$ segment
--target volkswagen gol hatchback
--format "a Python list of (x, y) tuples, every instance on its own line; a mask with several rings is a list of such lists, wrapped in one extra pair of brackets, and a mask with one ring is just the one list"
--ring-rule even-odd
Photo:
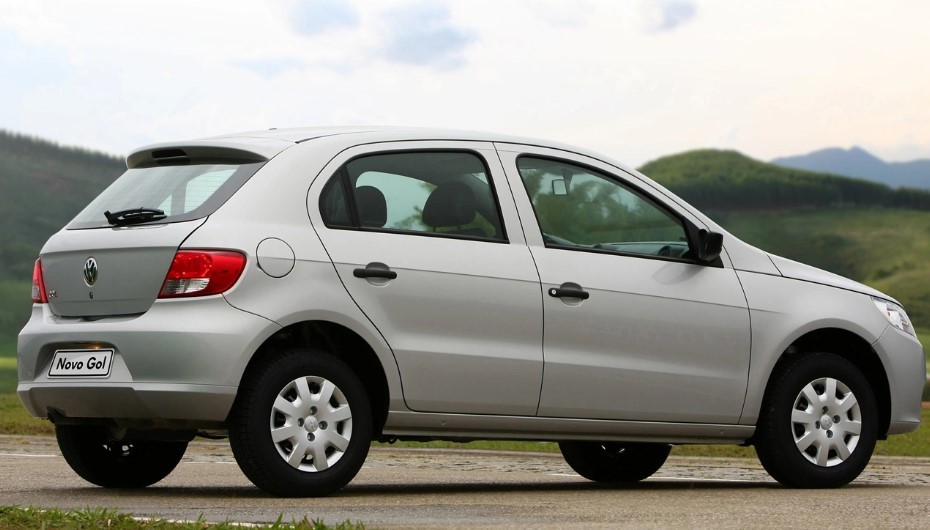
[(171, 473), (194, 435), (228, 436), (238, 464), (253, 484), (276, 496), (314, 496), (338, 491), (357, 474), (373, 441), (511, 439), (556, 441), (569, 465), (586, 479), (633, 483), (654, 474), (676, 444), (753, 444), (766, 470), (779, 482), (794, 487), (838, 487), (855, 479), (869, 462), (876, 440), (918, 428), (925, 354), (903, 309), (890, 296), (846, 279), (750, 247), (651, 179), (599, 154), (548, 142), (465, 132), (385, 128), (342, 128), (263, 131), (144, 147), (127, 157), (128, 170), (47, 243), (34, 267), (32, 317), (19, 336), (18, 395), (32, 415), (53, 421), (62, 454), (80, 476), (101, 487), (144, 487)]

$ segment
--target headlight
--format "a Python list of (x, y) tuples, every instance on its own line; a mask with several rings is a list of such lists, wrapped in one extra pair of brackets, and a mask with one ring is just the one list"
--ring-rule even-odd
[(903, 308), (895, 303), (885, 300), (873, 298), (873, 302), (878, 309), (886, 318), (892, 326), (904, 332), (916, 337), (916, 334), (910, 321)]

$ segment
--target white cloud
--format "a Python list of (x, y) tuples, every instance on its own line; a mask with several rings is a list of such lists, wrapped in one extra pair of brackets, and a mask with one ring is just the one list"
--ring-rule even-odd
[(681, 0), (644, 0), (640, 4), (641, 21), (647, 31), (656, 33), (672, 30), (691, 21), (697, 14), (697, 6), (693, 1)]
[(464, 50), (478, 39), (474, 31), (457, 26), (451, 19), (449, 9), (444, 5), (429, 1), (423, 1), (390, 10), (384, 14), (385, 39), (382, 56), (390, 61), (421, 66), (432, 67), (445, 70), (459, 68), (465, 65)]
[(274, 78), (286, 72), (303, 69), (307, 66), (304, 62), (293, 58), (283, 57), (275, 58), (245, 59), (233, 59), (229, 64), (251, 71), (264, 78)]
[(0, 86), (5, 88), (28, 87), (42, 84), (59, 82), (68, 76), (71, 69), (65, 49), (57, 46), (29, 43), (23, 40), (14, 32), (0, 30), (0, 60), (0, 71), (5, 73), (6, 80), (10, 81), (12, 77), (16, 77), (16, 82), (3, 82)]
[(290, 22), (293, 29), (300, 34), (312, 36), (334, 29), (341, 28), (353, 29), (359, 26), (360, 20), (359, 13), (353, 5), (344, 0), (299, 0), (291, 6), (289, 14)]

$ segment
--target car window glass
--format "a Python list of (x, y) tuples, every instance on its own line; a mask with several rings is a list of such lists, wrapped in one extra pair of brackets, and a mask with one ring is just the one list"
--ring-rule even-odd
[(593, 170), (559, 161), (522, 156), (517, 162), (519, 171), (534, 208), (546, 245), (551, 247), (605, 250), (635, 254), (671, 257), (686, 257), (688, 246), (685, 229), (681, 221), (641, 193)]
[(351, 226), (368, 229), (500, 240), (506, 240), (493, 190), (484, 164), (477, 155), (466, 152), (431, 152), (382, 153), (352, 160), (328, 183), (320, 201), (322, 217), (328, 226), (346, 226), (352, 211), (346, 200), (346, 187), (349, 191), (357, 219), (351, 220)]
[(215, 171), (202, 174), (193, 178), (182, 188), (175, 189), (173, 193), (166, 198), (159, 207), (168, 215), (176, 215), (189, 212), (200, 206), (216, 192), (229, 178), (235, 171), (231, 169)]
[(115, 212), (127, 209), (144, 207), (162, 209), (168, 217), (163, 222), (185, 221), (208, 215), (224, 202), (264, 164), (260, 163), (238, 164), (206, 164), (173, 165), (133, 168), (128, 170), (72, 220), (68, 229), (92, 228), (109, 225), (104, 215), (105, 211)]
[[(354, 188), (356, 202), (363, 226), (379, 227), (402, 230), (429, 231), (430, 227), (423, 222), (422, 217), (423, 210), (428, 198), (437, 187), (433, 184), (426, 181), (397, 174), (374, 171), (365, 171), (356, 180)], [(384, 222), (376, 222), (377, 212), (381, 207), (366, 198), (366, 190), (375, 189), (370, 192), (377, 199), (379, 192), (384, 199)]]
[(320, 204), (320, 208), (321, 214), (327, 226), (350, 227), (352, 225), (341, 172), (340, 172), (327, 183), (321, 195)]

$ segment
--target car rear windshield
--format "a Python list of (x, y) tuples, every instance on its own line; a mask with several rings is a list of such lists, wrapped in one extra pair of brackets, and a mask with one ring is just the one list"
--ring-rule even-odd
[(238, 190), (265, 162), (243, 164), (231, 163), (218, 163), (157, 166), (129, 169), (95, 199), (68, 224), (67, 229), (79, 229), (109, 227), (105, 212), (113, 213), (141, 208), (162, 210), (165, 216), (159, 216), (150, 223), (167, 223), (185, 221), (201, 218), (211, 214)]

